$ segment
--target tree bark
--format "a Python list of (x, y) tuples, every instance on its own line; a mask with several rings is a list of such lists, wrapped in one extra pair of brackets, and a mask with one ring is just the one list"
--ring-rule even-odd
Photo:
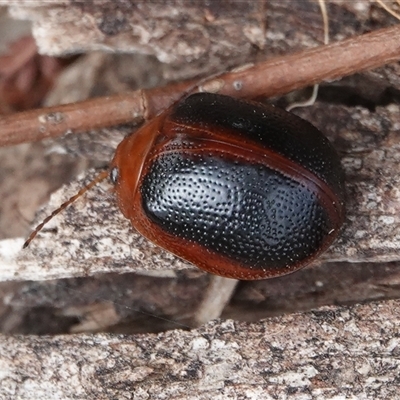
[(351, 397), (371, 399), (396, 398), (398, 394), (398, 374), (400, 351), (398, 333), (400, 306), (398, 300), (384, 303), (341, 308), (328, 307), (308, 313), (283, 316), (251, 324), (240, 323), (229, 320), (212, 322), (195, 331), (172, 331), (156, 335), (92, 335), (0, 337), (0, 363), (1, 373), (0, 397), (5, 398), (31, 399), (33, 395), (36, 400), (55, 398), (70, 399), (82, 398), (89, 399), (131, 398), (136, 399), (216, 399), (257, 398), (261, 399), (305, 398), (325, 399), (339, 397)]

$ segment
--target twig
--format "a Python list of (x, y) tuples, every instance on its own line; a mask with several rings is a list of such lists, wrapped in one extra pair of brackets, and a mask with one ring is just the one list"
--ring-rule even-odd
[(213, 319), (220, 318), (223, 311), (230, 300), (236, 288), (239, 281), (238, 280), (226, 278), (218, 276), (211, 276), (209, 285), (206, 290), (202, 301), (197, 309), (193, 319), (191, 322), (191, 326), (198, 327)]
[(400, 14), (399, 14), (389, 7), (381, 0), (375, 0), (380, 6), (390, 14), (396, 18), (396, 19), (400, 20)]
[[(292, 55), (277, 58), (252, 66), (240, 68), (211, 79), (200, 85), (197, 90), (217, 92), (238, 97), (252, 98), (263, 95), (272, 96), (281, 94), (327, 80), (337, 79), (358, 72), (375, 68), (400, 59), (400, 25), (397, 25), (343, 41), (299, 52)], [(118, 95), (95, 99), (77, 103), (34, 110), (7, 116), (0, 118), (0, 146), (10, 145), (61, 136), (66, 133), (77, 133), (99, 128), (130, 122), (143, 118), (150, 118), (177, 100), (197, 82), (193, 80), (148, 90), (140, 90), (122, 95)]]

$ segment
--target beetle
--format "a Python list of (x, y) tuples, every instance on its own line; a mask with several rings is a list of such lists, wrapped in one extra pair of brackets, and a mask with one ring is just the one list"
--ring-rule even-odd
[(337, 236), (343, 223), (345, 211), (344, 188), (344, 175), (338, 155), (328, 139), (314, 126), (301, 118), (273, 106), (211, 93), (195, 93), (169, 108), (120, 143), (111, 164), (111, 179), (114, 183), (119, 206), (124, 215), (141, 234), (159, 246), (209, 272), (226, 277), (247, 280), (271, 278), (287, 274), (306, 266), (328, 248)]

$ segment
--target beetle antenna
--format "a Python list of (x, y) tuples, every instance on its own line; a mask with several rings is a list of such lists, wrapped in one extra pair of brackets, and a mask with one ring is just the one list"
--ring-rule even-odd
[(109, 172), (110, 171), (106, 170), (97, 175), (97, 176), (86, 185), (79, 190), (78, 192), (63, 203), (55, 210), (42, 221), (31, 233), (28, 238), (23, 245), (23, 249), (27, 248), (32, 241), (45, 225), (58, 214), (65, 209), (88, 191), (96, 185), (102, 181), (108, 176)]

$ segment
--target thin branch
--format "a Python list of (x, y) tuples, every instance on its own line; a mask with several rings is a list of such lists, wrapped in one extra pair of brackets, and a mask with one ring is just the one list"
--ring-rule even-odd
[(263, 95), (273, 96), (318, 83), (324, 80), (333, 80), (362, 71), (372, 69), (400, 59), (400, 25), (399, 25), (328, 45), (310, 49), (287, 56), (275, 58), (253, 66), (239, 68), (206, 81), (202, 80), (198, 86), (194, 80), (147, 90), (140, 90), (122, 95), (118, 95), (95, 99), (77, 103), (34, 110), (7, 116), (0, 118), (0, 145), (4, 146), (61, 136), (66, 133), (77, 133), (108, 126), (116, 125), (144, 118), (150, 118), (177, 100), (185, 93), (196, 90), (216, 92), (237, 97), (252, 98)]
[(399, 20), (400, 20), (400, 14), (399, 14), (389, 7), (381, 0), (375, 0), (380, 6), (390, 14)]

